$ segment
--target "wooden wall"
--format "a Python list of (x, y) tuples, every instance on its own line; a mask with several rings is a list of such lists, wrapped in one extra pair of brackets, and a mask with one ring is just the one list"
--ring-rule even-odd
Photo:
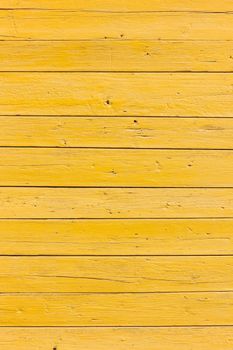
[(0, 350), (233, 350), (233, 50), (233, 2), (229, 0), (166, 0), (2, 0), (0, 6)]

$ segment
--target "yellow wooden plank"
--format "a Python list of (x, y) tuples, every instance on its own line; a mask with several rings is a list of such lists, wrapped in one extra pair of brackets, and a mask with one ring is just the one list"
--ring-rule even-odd
[(145, 0), (142, 2), (139, 0), (129, 0), (125, 1), (121, 0), (88, 0), (88, 2), (84, 0), (45, 0), (41, 1), (35, 0), (4, 0), (1, 4), (1, 8), (12, 8), (18, 9), (22, 8), (47, 9), (65, 9), (87, 11), (158, 11), (212, 11), (233, 11), (232, 0), (214, 0), (210, 2), (206, 1), (196, 0), (195, 2), (190, 0), (168, 0), (164, 1), (158, 0)]
[(210, 325), (232, 325), (233, 321), (233, 292), (195, 292), (193, 293), (125, 293), (121, 294), (117, 293), (108, 294), (104, 293), (82, 293), (84, 294), (68, 293), (51, 293), (1, 294), (0, 299), (0, 309), (4, 311), (0, 315), (0, 325), (5, 326), (117, 326), (191, 326)]
[(5, 327), (0, 329), (0, 342), (1, 350), (10, 350), (14, 349), (21, 350), (29, 350), (33, 349), (40, 350), (48, 349), (77, 350), (77, 348), (81, 350), (107, 350), (111, 349), (124, 350), (134, 349), (135, 350), (160, 350), (187, 350), (191, 345), (193, 350), (232, 350), (233, 344), (232, 335), (233, 327), (210, 327), (141, 327), (118, 327), (81, 327), (41, 328), (13, 327), (15, 328)]
[(184, 219), (126, 220), (101, 220), (0, 220), (0, 254), (11, 255), (38, 255), (42, 254), (49, 255), (148, 255), (200, 255), (233, 254), (233, 235), (232, 233), (233, 223), (232, 219)]
[(15, 188), (0, 187), (0, 218), (138, 218), (177, 218), (218, 217), (220, 218), (233, 216), (233, 208), (232, 204), (233, 194), (233, 189), (193, 189), (171, 188), (165, 189), (157, 188), (128, 188), (124, 189), (116, 188), (33, 188), (21, 187)]
[(231, 41), (197, 41), (193, 42), (185, 41), (181, 42), (177, 41), (170, 42), (158, 41), (103, 41), (98, 41), (9, 41), (0, 41), (0, 71), (110, 71), (198, 71), (233, 71), (233, 45)]
[(163, 40), (232, 40), (233, 30), (232, 22), (233, 18), (233, 13), (184, 13), (175, 11), (158, 13), (145, 11), (140, 13), (133, 11), (129, 12), (85, 11), (69, 11), (65, 10), (57, 11), (33, 10), (0, 10), (0, 40), (74, 40), (83, 39), (87, 40), (110, 39), (134, 40), (140, 39)]
[(100, 293), (117, 292), (190, 292), (221, 291), (229, 291), (233, 290), (233, 282), (232, 278), (233, 270), (233, 257), (224, 256), (204, 257), (200, 256), (192, 257), (185, 256), (173, 257), (137, 257), (132, 257), (0, 257), (0, 288), (1, 292), (35, 292), (39, 293), (48, 292), (96, 292)]
[(233, 149), (233, 118), (150, 118), (142, 117), (138, 118), (132, 117), (64, 117), (16, 117), (2, 116), (0, 119), (0, 146), (39, 146), (68, 147), (104, 147), (159, 148), (195, 148), (218, 149)]
[(18, 115), (22, 114), (31, 115), (96, 115), (103, 115), (163, 116), (199, 116), (232, 117), (233, 87), (233, 74), (215, 73), (217, 74), (199, 73), (154, 73), (150, 74), (144, 73), (79, 73), (0, 73), (0, 102), (1, 108), (0, 115)]
[[(14, 148), (2, 148), (0, 151), (0, 186), (100, 186), (111, 187), (111, 186), (150, 187), (233, 187), (233, 151), (199, 150), (144, 150), (136, 149), (132, 150), (110, 149), (80, 149)], [(216, 176), (216, 168), (218, 172), (218, 176)]]
[(168, 118), (144, 118), (122, 117), (118, 118), (98, 117), (90, 118), (80, 117), (46, 117), (42, 118), (38, 117), (10, 117), (4, 116), (0, 118), (1, 127), (0, 132), (0, 146), (38, 146), (75, 147), (115, 147), (180, 148), (232, 148), (233, 144), (232, 140), (233, 134), (233, 120), (230, 118)]

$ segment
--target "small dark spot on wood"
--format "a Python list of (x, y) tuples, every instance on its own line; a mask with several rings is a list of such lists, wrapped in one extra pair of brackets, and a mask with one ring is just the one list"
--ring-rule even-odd
[(57, 349), (56, 345), (54, 348), (53, 346), (53, 350), (57, 350)]
[(124, 36), (124, 34), (121, 34), (120, 37), (123, 38)]
[(148, 56), (150, 56), (150, 53), (148, 52), (145, 54)]
[(111, 101), (108, 99), (104, 102), (108, 105), (111, 105)]
[(134, 120), (134, 123), (138, 123), (138, 121), (136, 120)]

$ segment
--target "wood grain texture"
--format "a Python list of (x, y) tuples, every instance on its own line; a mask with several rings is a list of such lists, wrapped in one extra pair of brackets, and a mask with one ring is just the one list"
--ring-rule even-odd
[(59, 115), (96, 115), (119, 116), (123, 115), (140, 116), (193, 116), (232, 117), (233, 87), (233, 74), (218, 73), (214, 74), (202, 73), (153, 73), (149, 74), (145, 73), (60, 73), (0, 73), (0, 104), (1, 108), (0, 115)]
[(0, 266), (0, 350), (75, 350), (106, 350), (110, 348), (121, 350), (229, 350), (233, 348), (232, 328), (233, 324), (233, 179), (233, 111), (233, 4), (231, 0), (214, 1), (156, 0), (89, 0), (3, 0), (0, 6)]
[(233, 118), (172, 118), (118, 117), (43, 117), (18, 117), (0, 116), (0, 146), (18, 146), (63, 147), (117, 147), (140, 148), (186, 148), (225, 149), (233, 149)]
[(122, 40), (110, 41), (96, 40), (98, 41), (0, 41), (0, 71), (99, 71), (140, 71), (144, 72), (155, 71), (226, 71), (233, 72), (233, 45), (231, 41), (196, 41), (192, 42), (186, 41), (152, 41), (148, 40), (144, 41), (126, 41)]
[(63, 9), (87, 11), (132, 11), (136, 12), (145, 11), (205, 11), (209, 12), (216, 11), (224, 12), (225, 11), (233, 11), (232, 0), (226, 0), (220, 1), (218, 0), (214, 0), (210, 3), (206, 1), (197, 0), (194, 2), (190, 0), (168, 0), (164, 1), (158, 0), (146, 0), (142, 2), (139, 0), (129, 0), (125, 1), (113, 0), (110, 1), (106, 0), (91, 0), (87, 1), (83, 0), (75, 1), (77, 0), (44, 0), (39, 2), (36, 0), (4, 0), (1, 4), (1, 8), (6, 8), (19, 9), (23, 8), (28, 9), (28, 8), (41, 9), (58, 9), (63, 10)]
[(107, 255), (206, 255), (214, 255), (218, 254), (225, 255), (233, 254), (233, 219), (185, 219), (125, 220), (97, 220), (0, 220), (0, 254), (11, 255)]
[(7, 294), (1, 294), (0, 299), (0, 309), (4, 311), (0, 315), (0, 325), (3, 326), (139, 326), (173, 326), (228, 325), (232, 325), (233, 321), (232, 305), (233, 303), (233, 292), (195, 292), (193, 293), (142, 293), (104, 294), (86, 293), (79, 294), (71, 293), (58, 293)]
[(175, 11), (158, 13), (145, 11), (140, 13), (132, 11), (128, 12), (84, 11), (75, 11), (59, 10), (49, 11), (28, 9), (30, 10), (0, 10), (0, 39), (5, 40), (92, 40), (104, 40), (108, 39), (113, 40), (139, 40), (143, 39), (160, 40), (232, 40), (233, 30), (232, 24), (233, 16), (232, 12), (224, 13), (193, 13), (187, 12), (184, 16), (184, 13)]
[[(233, 187), (233, 151), (199, 150), (140, 150), (136, 149), (132, 150), (106, 149), (51, 149), (0, 148), (0, 186), (86, 186), (123, 187), (127, 186), (134, 187)], [(218, 176), (216, 176), (216, 169), (218, 169)]]
[(24, 292), (34, 292), (39, 293), (50, 292), (54, 293), (67, 292), (91, 292), (106, 293), (111, 292), (115, 293), (124, 292), (184, 292), (227, 291), (233, 291), (233, 282), (232, 278), (233, 270), (233, 257), (213, 256), (215, 257), (203, 257), (199, 256), (193, 257), (183, 256), (185, 257), (0, 257), (0, 291), (13, 293)]
[(109, 218), (177, 218), (218, 217), (220, 218), (233, 216), (233, 208), (232, 204), (233, 196), (233, 189), (193, 189), (171, 188), (165, 189), (157, 188), (125, 188), (54, 188), (0, 187), (0, 208), (1, 206), (0, 218)]
[(173, 350), (187, 350), (191, 343), (193, 350), (232, 350), (233, 343), (232, 336), (233, 327), (221, 327), (158, 327), (154, 328), (150, 327), (145, 328), (135, 327), (120, 328), (114, 327), (103, 328), (99, 327), (90, 327), (72, 328), (66, 327), (58, 328), (54, 327), (50, 328), (36, 328), (18, 327), (14, 328), (6, 327), (0, 329), (0, 342), (1, 350), (11, 350), (16, 347), (19, 350), (37, 350), (52, 349), (56, 348), (62, 350), (77, 350), (77, 346), (79, 350), (110, 350), (108, 349), (127, 350), (131, 349), (138, 350)]

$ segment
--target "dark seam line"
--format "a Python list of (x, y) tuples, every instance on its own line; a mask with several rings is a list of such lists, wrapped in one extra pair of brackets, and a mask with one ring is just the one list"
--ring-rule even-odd
[(228, 219), (226, 220), (232, 219), (233, 221), (233, 217), (173, 217), (162, 217), (142, 218), (138, 217), (132, 218), (86, 218), (31, 218), (25, 217), (27, 218), (0, 218), (0, 222), (2, 220), (13, 220), (11, 221), (18, 220), (40, 220), (47, 221), (52, 220), (50, 221), (68, 220), (66, 221), (75, 220), (73, 221), (80, 220), (110, 220), (108, 221), (115, 220), (123, 220), (121, 221), (128, 220), (176, 220), (193, 219), (204, 220), (208, 219), (217, 220), (223, 220)]
[(68, 186), (60, 185), (0, 185), (0, 189), (3, 188), (26, 188), (24, 189), (31, 188), (53, 189), (123, 189), (121, 190), (128, 189), (132, 189), (139, 190), (150, 189), (154, 190), (159, 189), (179, 189), (181, 190), (198, 189), (214, 190), (217, 189), (224, 190), (229, 189), (233, 189), (233, 186), (224, 186), (226, 187), (220, 186), (171, 186), (93, 186), (77, 185), (79, 186), (71, 185), (72, 186), (66, 185)]
[(18, 146), (20, 145), (12, 146), (6, 146), (0, 145), (0, 150), (3, 149), (27, 149), (52, 149), (56, 150), (61, 149), (67, 150), (71, 149), (80, 150), (86, 149), (85, 150), (118, 150), (131, 150), (135, 151), (140, 150), (151, 151), (170, 151), (174, 152), (179, 151), (217, 151), (221, 152), (228, 151), (233, 151), (233, 147), (231, 148), (202, 148), (194, 147), (196, 148), (179, 147), (173, 148), (175, 147), (168, 148), (170, 147), (118, 147), (108, 146), (110, 147), (102, 146), (49, 146), (43, 146), (45, 145), (37, 146)]
[(0, 70), (0, 73), (28, 73), (28, 74), (32, 73), (32, 74), (36, 73), (38, 74), (42, 73), (56, 74), (60, 73), (69, 74), (89, 74), (87, 73), (94, 74), (147, 74), (231, 74), (233, 73), (232, 69), (231, 71), (221, 71), (223, 70), (215, 71), (206, 71), (202, 70), (198, 71), (184, 70), (178, 71), (180, 70), (174, 71), (169, 70), (165, 71), (156, 71), (158, 70), (149, 71), (131, 70), (122, 71), (114, 70), (108, 70), (104, 71), (96, 70), (86, 70), (88, 71), (82, 70), (57, 70), (55, 71), (47, 70)]
[(95, 9), (91, 10), (86, 9), (64, 8), (50, 8), (18, 7), (5, 7), (1, 8), (0, 7), (0, 11), (30, 11), (47, 12), (45, 11), (54, 12), (76, 13), (97, 13), (118, 14), (139, 14), (150, 13), (148, 14), (155, 13), (178, 13), (176, 14), (183, 13), (196, 13), (205, 15), (206, 14), (232, 14), (233, 12), (233, 11), (229, 10), (223, 11), (215, 11), (193, 10), (139, 10), (135, 11), (129, 10), (99, 10)]
[[(33, 255), (25, 254), (0, 254), (0, 257), (14, 257), (19, 258), (17, 257), (36, 258), (40, 257), (45, 258), (49, 258), (53, 259), (54, 257), (57, 258), (61, 257), (62, 258), (66, 257), (69, 258), (69, 257), (74, 258), (72, 257), (82, 258), (86, 257), (88, 258), (93, 257), (93, 259), (98, 258), (118, 258), (120, 259), (125, 258), (129, 259), (134, 258), (148, 258), (146, 257), (165, 258), (170, 257), (174, 258), (178, 258), (197, 257), (197, 258), (204, 257), (215, 257), (220, 258), (229, 257), (233, 257), (233, 253), (231, 254), (221, 254), (217, 253), (219, 254), (188, 254), (184, 255), (180, 254), (160, 254), (162, 255), (154, 254), (134, 254), (130, 255), (130, 254), (123, 255), (115, 254), (110, 255), (102, 254), (104, 255), (98, 254), (72, 254), (68, 255), (60, 254), (31, 254)], [(65, 242), (61, 244), (70, 244)], [(17, 243), (21, 243), (18, 240)], [(38, 242), (35, 242), (36, 245)], [(39, 242), (40, 245), (42, 243), (40, 242)], [(9, 243), (13, 243), (15, 242), (11, 242)]]
[(74, 39), (67, 38), (67, 39), (60, 38), (56, 39), (57, 38), (47, 39), (40, 39), (24, 38), (16, 39), (12, 37), (12, 39), (1, 39), (1, 33), (0, 36), (0, 42), (9, 42), (7, 43), (16, 42), (23, 42), (27, 43), (36, 42), (93, 42), (91, 43), (100, 42), (107, 42), (105, 43), (114, 42), (120, 42), (118, 43), (125, 42), (150, 42), (154, 43), (165, 42), (172, 42), (176, 43), (177, 42), (181, 43), (190, 42), (205, 42), (209, 43), (216, 42), (232, 42), (233, 40), (233, 39), (207, 39), (209, 38), (201, 39), (188, 39), (180, 38), (176, 39), (156, 38), (155, 39), (151, 38), (123, 38), (125, 39), (117, 37), (115, 38), (108, 37), (110, 38), (98, 38), (86, 39), (82, 38)]
[(67, 329), (71, 328), (76, 329), (74, 328), (79, 329), (86, 328), (84, 329), (93, 328), (102, 329), (107, 328), (111, 328), (109, 329), (116, 328), (126, 329), (143, 328), (147, 328), (145, 329), (154, 328), (205, 328), (215, 328), (229, 327), (229, 328), (233, 327), (233, 324), (221, 324), (205, 325), (207, 324), (201, 325), (203, 324), (197, 325), (160, 325), (156, 326), (150, 325), (147, 326), (137, 325), (130, 326), (126, 325), (116, 325), (112, 324), (114, 325), (94, 325), (96, 326), (88, 325), (71, 325), (61, 326), (57, 325), (47, 326), (46, 325), (42, 326), (30, 326), (32, 325), (24, 326), (20, 326), (22, 325), (16, 326), (0, 326), (0, 329), (9, 328), (21, 329), (34, 328), (34, 329), (39, 328), (43, 329), (44, 328), (50, 329), (58, 328), (63, 329), (61, 328)]
[(17, 221), (24, 220), (28, 221), (32, 220), (39, 221), (47, 221), (51, 220), (51, 221), (72, 220), (76, 221), (81, 220), (87, 220), (85, 221), (92, 220), (123, 220), (132, 220), (130, 221), (137, 220), (205, 220), (209, 219), (214, 220), (233, 220), (233, 217), (222, 216), (216, 217), (211, 216), (209, 217), (201, 217), (195, 216), (197, 217), (125, 217), (117, 217), (113, 218), (107, 217), (96, 217), (98, 218), (92, 217), (55, 217), (57, 218), (51, 217), (10, 217), (12, 218), (6, 217), (2, 217), (1, 216), (0, 221), (4, 220), (11, 221)]
[(139, 119), (140, 118), (161, 119), (161, 118), (165, 119), (174, 118), (178, 120), (179, 119), (209, 119), (215, 119), (219, 120), (224, 119), (229, 119), (229, 120), (233, 119), (233, 117), (208, 116), (205, 117), (201, 116), (200, 117), (196, 116), (147, 116), (141, 115), (143, 116), (133, 115), (74, 115), (66, 115), (68, 114), (60, 115), (47, 115), (49, 114), (41, 115), (34, 115), (28, 114), (30, 115), (20, 114), (9, 115), (7, 114), (0, 114), (0, 119), (1, 117), (22, 118), (20, 117), (27, 118), (35, 117), (40, 118), (86, 118), (90, 119), (95, 118), (103, 118), (101, 119), (108, 118), (135, 118)]
[(59, 70), (55, 71), (47, 70), (42, 71), (34, 70), (16, 70), (18, 71), (10, 70), (0, 70), (0, 73), (17, 73), (22, 74), (20, 73), (35, 74), (33, 73), (41, 74), (45, 74), (43, 73), (49, 74), (59, 74), (57, 73), (72, 74), (103, 74), (107, 75), (112, 73), (115, 74), (132, 74), (136, 75), (147, 74), (197, 74), (232, 74), (233, 70), (231, 71), (221, 71), (223, 70), (217, 71), (193, 71), (189, 70), (173, 71), (169, 70), (165, 71), (160, 71), (155, 70), (151, 71), (139, 71), (131, 70), (133, 71), (127, 70), (128, 71), (112, 70), (101, 71), (97, 70), (76, 70), (78, 71), (72, 70), (67, 71), (65, 70)]
[[(92, 292), (88, 291), (78, 292), (1, 292), (0, 294), (0, 298), (5, 295), (10, 296), (18, 296), (20, 297), (26, 295), (42, 295), (40, 296), (47, 295), (63, 296), (66, 295), (84, 295), (82, 294), (88, 295), (86, 294), (95, 295), (127, 295), (125, 294), (132, 295), (140, 295), (144, 294), (148, 295), (173, 294), (179, 295), (180, 294), (192, 294), (207, 293), (211, 294), (212, 293), (232, 293), (233, 291), (233, 290), (220, 290), (222, 291), (214, 290), (210, 290), (190, 291), (182, 290), (178, 292), (159, 291), (153, 292)], [(37, 276), (33, 276), (36, 277), (39, 279)], [(55, 277), (50, 277), (53, 278)]]
[(10, 35), (8, 39), (2, 39), (1, 37), (4, 36), (0, 34), (0, 38), (0, 42), (9, 42), (7, 43), (14, 42), (66, 42), (70, 42), (68, 41), (77, 42), (81, 41), (84, 42), (93, 42), (97, 41), (102, 42), (113, 42), (117, 41), (128, 42), (142, 41), (147, 42), (153, 41), (158, 42), (183, 42), (181, 43), (190, 42), (227, 42), (232, 43), (233, 39), (215, 39), (211, 40), (207, 39), (184, 39), (180, 38), (174, 39), (159, 38), (155, 39), (149, 38), (150, 39), (144, 38), (124, 39), (114, 38), (110, 38), (104, 39), (106, 38), (80, 39), (82, 38), (70, 40), (69, 38), (64, 39), (60, 38), (46, 39), (33, 39), (29, 38), (15, 39), (10, 39), (11, 37)]
[(0, 297), (9, 295), (14, 296), (25, 296), (30, 295), (39, 296), (39, 298), (41, 294), (48, 295), (52, 295), (56, 297), (67, 295), (65, 296), (74, 295), (80, 296), (85, 295), (121, 295), (142, 295), (142, 294), (146, 295), (151, 294), (149, 295), (166, 294), (184, 294), (182, 293), (191, 294), (213, 294), (218, 293), (220, 294), (225, 293), (229, 293), (233, 294), (233, 290), (206, 290), (204, 291), (167, 291), (145, 292), (0, 292)]

